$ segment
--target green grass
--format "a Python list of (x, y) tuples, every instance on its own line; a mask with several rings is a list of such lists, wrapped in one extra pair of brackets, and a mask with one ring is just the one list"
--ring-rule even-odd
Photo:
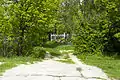
[(60, 55), (65, 54), (73, 52), (73, 51), (66, 52), (60, 53), (60, 50), (74, 50), (74, 47), (70, 45), (59, 45), (59, 46), (52, 48), (45, 48), (44, 46), (44, 50), (49, 52), (52, 56), (62, 56)]
[(70, 45), (61, 45), (56, 47), (55, 48), (55, 49), (60, 50), (74, 50), (74, 47)]
[(72, 53), (74, 51), (60, 53), (60, 50), (74, 50), (74, 47), (71, 45), (66, 45), (66, 44), (54, 41), (47, 41), (43, 46), (44, 50), (49, 52), (52, 56), (61, 56), (62, 54), (66, 54), (71, 52)]
[(18, 66), (14, 63), (10, 62), (7, 62), (0, 65), (0, 76), (2, 76), (2, 73), (6, 71), (5, 70)]
[(45, 51), (47, 51), (53, 56), (60, 56), (62, 54), (59, 52), (60, 51), (54, 48), (45, 48), (44, 47)]
[[(40, 61), (43, 59), (39, 58), (27, 57), (18, 56), (20, 57), (9, 57), (11, 58), (4, 57), (0, 57), (0, 62), (4, 62), (4, 63), (0, 65), (0, 74), (1, 76), (4, 71), (5, 73), (5, 70), (15, 67), (20, 64), (26, 64), (27, 62), (32, 63), (35, 61)], [(44, 47), (44, 50), (50, 52), (51, 55), (54, 56), (63, 56), (61, 55), (66, 54), (66, 52), (60, 53), (60, 50), (73, 50), (74, 49), (73, 46), (67, 45), (58, 45), (56, 46), (52, 45), (55, 47), (50, 48), (52, 47)], [(65, 59), (67, 60), (60, 60), (60, 62), (71, 63), (73, 64), (74, 62), (71, 60), (69, 59)], [(68, 57), (66, 56), (65, 56), (66, 58)]]
[(87, 64), (96, 66), (103, 69), (105, 73), (107, 73), (110, 78), (113, 78), (120, 79), (120, 59), (115, 59), (112, 57), (108, 57), (102, 56), (90, 55), (92, 56), (87, 56), (86, 58), (83, 56), (78, 56), (78, 58), (80, 58), (83, 62)]
[(29, 57), (14, 57), (8, 58), (4, 57), (0, 57), (0, 62), (4, 62), (4, 63), (0, 65), (0, 74), (1, 76), (4, 71), (5, 73), (5, 70), (10, 69), (17, 66), (17, 65), (22, 64), (27, 64), (27, 62), (31, 63), (31, 64), (35, 61), (41, 61), (41, 59)]
[(63, 63), (74, 64), (76, 64), (70, 59), (67, 59), (63, 60), (56, 60)]
[[(74, 63), (71, 59), (67, 59), (69, 58), (67, 54), (70, 53), (74, 52), (74, 51), (74, 47), (71, 45), (58, 45), (54, 47), (53, 48), (49, 47), (48, 48), (44, 47), (45, 50), (49, 52), (52, 56), (64, 56), (62, 57), (66, 60), (57, 60), (57, 61), (65, 63), (74, 64)], [(73, 51), (66, 52), (64, 51), (61, 53), (60, 50), (73, 50)]]

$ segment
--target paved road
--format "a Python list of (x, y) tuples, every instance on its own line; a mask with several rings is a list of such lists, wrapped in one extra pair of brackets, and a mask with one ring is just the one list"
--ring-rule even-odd
[(1, 79), (0, 77), (0, 80), (109, 80), (105, 73), (100, 69), (96, 67), (92, 66), (86, 65), (79, 61), (78, 60), (75, 56), (71, 55), (70, 54), (71, 59), (75, 62), (77, 63), (75, 64), (68, 64), (59, 62), (52, 60), (46, 60), (42, 62), (38, 62), (30, 65), (19, 65), (19, 66), (6, 71), (3, 75)]
[(39, 62), (34, 64), (28, 65), (21, 65), (15, 68), (9, 70), (5, 72), (3, 77), (2, 80), (84, 80), (79, 72), (79, 71), (76, 70), (76, 67), (78, 67), (74, 64), (68, 64), (55, 61), (51, 60), (46, 60), (48, 61)]

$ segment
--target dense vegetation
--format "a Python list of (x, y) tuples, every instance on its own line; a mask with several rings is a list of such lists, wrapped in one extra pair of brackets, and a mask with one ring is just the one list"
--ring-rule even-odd
[[(120, 28), (119, 29), (120, 23), (119, 24), (120, 19), (120, 9), (119, 4), (120, 6), (120, 1), (118, 0), (113, 1), (111, 0), (82, 0), (84, 1), (76, 0), (43, 0), (45, 1), (39, 0), (5, 0), (1, 0), (0, 3), (0, 51), (1, 51), (0, 55), (3, 56), (11, 56), (15, 55), (22, 56), (30, 55), (35, 53), (33, 52), (38, 46), (43, 47), (49, 39), (48, 35), (51, 33), (55, 33), (57, 34), (65, 32), (70, 34), (74, 45), (75, 45), (75, 54), (98, 54), (109, 53), (111, 56), (110, 52), (119, 52), (116, 54), (119, 54), (120, 42), (120, 32), (119, 34)], [(37, 49), (40, 50), (42, 49)]]
[[(95, 65), (101, 68), (106, 72), (112, 77), (120, 78), (119, 77), (120, 72), (119, 67), (120, 64), (115, 63), (119, 63), (120, 47), (120, 0), (0, 0), (0, 57), (0, 62), (5, 62), (4, 64), (0, 65), (0, 72), (2, 72), (10, 68), (22, 63), (31, 62), (38, 60), (42, 60), (39, 58), (44, 58), (47, 50), (52, 56), (56, 56), (61, 55), (60, 50), (71, 50), (75, 49), (75, 54), (85, 62), (92, 65)], [(67, 40), (61, 39), (57, 41), (49, 41), (49, 35), (52, 33), (59, 34), (64, 33), (68, 33), (71, 37)], [(65, 43), (69, 41), (70, 44), (74, 44), (72, 46), (68, 45), (66, 47)], [(63, 62), (68, 62), (72, 63), (72, 61), (66, 59), (66, 61), (60, 61)], [(106, 54), (113, 57), (107, 57), (105, 56)], [(64, 52), (61, 54), (65, 54), (69, 52)], [(10, 58), (5, 58), (5, 57), (9, 57)], [(64, 56), (67, 58), (69, 57)]]
[(120, 46), (119, 37), (120, 32), (119, 34), (120, 27), (119, 29), (120, 23), (120, 5), (120, 1), (118, 0), (112, 1), (114, 0), (93, 0), (95, 1), (89, 0), (84, 0), (80, 5), (79, 3), (79, 8), (77, 14), (74, 21), (77, 26), (76, 31), (75, 29), (75, 33), (74, 42), (77, 55), (78, 54), (97, 54), (99, 55), (104, 54), (108, 53), (106, 54), (112, 55), (113, 53), (114, 52), (118, 54), (119, 54), (120, 51), (119, 50)]
[(16, 55), (21, 56), (19, 55), (25, 56), (23, 55), (28, 55), (32, 54), (32, 51), (35, 46), (42, 46), (44, 42), (46, 42), (48, 38), (48, 33), (54, 30), (54, 25), (56, 24), (57, 16), (57, 12), (59, 9), (60, 0), (43, 0), (45, 1), (39, 0), (18, 0), (20, 1), (15, 0), (11, 1), (7, 0), (4, 2), (4, 0), (2, 0), (0, 6), (0, 36), (0, 51), (1, 51), (0, 55), (5, 56), (9, 56)]

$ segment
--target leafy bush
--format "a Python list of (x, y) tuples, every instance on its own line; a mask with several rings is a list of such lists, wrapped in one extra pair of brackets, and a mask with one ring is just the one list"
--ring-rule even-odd
[(45, 48), (45, 50), (49, 52), (52, 56), (60, 56), (61, 54), (59, 51), (59, 50), (52, 48)]
[(118, 38), (120, 41), (120, 32), (119, 32), (115, 34), (114, 33), (114, 37)]
[(34, 47), (32, 52), (31, 56), (35, 58), (45, 58), (45, 54), (46, 52), (44, 48), (42, 47), (37, 46), (39, 47)]
[(43, 47), (50, 48), (54, 48), (61, 45), (65, 45), (66, 43), (64, 39), (60, 39), (57, 41), (47, 41), (43, 46)]
[(67, 41), (63, 38), (59, 38), (61, 39), (57, 39), (57, 42), (61, 44), (65, 44), (66, 42)]
[(120, 14), (117, 14), (120, 12), (119, 8), (119, 1), (113, 1), (105, 0), (107, 1), (101, 0), (96, 0), (93, 2), (90, 1), (90, 0), (86, 0), (84, 5), (84, 2), (80, 7), (81, 11), (78, 12), (78, 16), (75, 17), (74, 22), (77, 26), (75, 32), (75, 36), (73, 38), (73, 42), (75, 46), (76, 55), (77, 54), (98, 54), (100, 55), (106, 51), (114, 51), (114, 52), (119, 50), (120, 53), (119, 47), (120, 49), (120, 40), (119, 42), (120, 33), (119, 35), (120, 30), (119, 25), (120, 27), (120, 22), (119, 24), (120, 18)]
[(59, 45), (61, 45), (55, 41), (48, 41), (42, 46), (49, 48), (53, 48)]
[[(84, 10), (82, 14), (82, 12), (77, 13), (79, 14), (79, 22), (77, 17), (76, 19), (76, 24), (78, 25), (75, 31), (75, 36), (73, 38), (73, 43), (75, 46), (75, 52), (76, 50), (75, 54), (96, 54), (101, 55), (104, 48), (104, 45), (107, 44), (108, 36), (105, 35), (108, 35), (109, 31), (109, 25), (108, 27), (109, 22), (107, 16), (106, 11), (102, 10), (102, 12), (96, 11), (96, 8), (102, 4), (96, 5), (92, 5), (94, 4), (90, 2), (86, 2), (86, 4), (83, 4), (81, 8), (82, 9)], [(88, 11), (91, 10), (90, 12)], [(75, 23), (75, 20), (74, 21)]]

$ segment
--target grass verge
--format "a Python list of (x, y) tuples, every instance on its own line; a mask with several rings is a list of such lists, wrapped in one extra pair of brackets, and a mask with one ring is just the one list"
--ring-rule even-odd
[(55, 48), (55, 49), (60, 50), (74, 50), (74, 47), (71, 45), (61, 45), (56, 47)]
[(57, 60), (57, 61), (70, 64), (76, 64), (70, 59), (67, 59), (63, 60)]
[(0, 62), (2, 62), (4, 63), (0, 65), (0, 74), (2, 77), (2, 73), (11, 68), (15, 67), (20, 64), (27, 64), (28, 62), (32, 64), (34, 61), (40, 61), (42, 60), (38, 58), (26, 57), (14, 57), (8, 58), (4, 57), (0, 57)]
[(94, 55), (90, 55), (92, 56), (83, 57), (85, 56), (78, 56), (78, 58), (79, 58), (85, 63), (89, 65), (93, 65), (98, 67), (102, 69), (103, 69), (104, 72), (107, 73), (110, 78), (114, 78), (120, 80), (120, 59), (116, 59), (112, 57), (100, 56)]
[[(0, 62), (4, 62), (4, 63), (0, 65), (0, 74), (1, 76), (4, 71), (5, 73), (5, 70), (15, 67), (20, 64), (27, 64), (27, 62), (32, 63), (35, 61), (40, 61), (43, 59), (39, 58), (27, 57), (18, 56), (20, 57), (12, 57), (8, 58), (4, 57), (0, 57)], [(73, 46), (69, 45), (60, 45), (56, 46), (52, 45), (53, 46), (55, 47), (49, 48), (50, 47), (44, 48), (42, 49), (49, 52), (51, 52), (49, 53), (53, 56), (60, 56), (64, 54), (65, 54), (69, 53), (67, 52), (60, 53), (60, 50), (72, 50), (75, 48)], [(60, 62), (69, 63), (73, 64), (75, 62), (71, 61), (73, 60), (67, 59), (69, 57), (65, 56), (66, 60), (60, 60)], [(37, 55), (38, 57), (40, 52), (37, 52), (39, 53), (34, 56), (36, 56)], [(39, 50), (39, 46), (38, 48), (35, 52)]]
[[(44, 50), (49, 52), (52, 56), (58, 56), (69, 53), (73, 53), (74, 51), (73, 52), (74, 48), (74, 47), (70, 45), (59, 45), (59, 46), (52, 48), (44, 48)], [(63, 52), (62, 53), (60, 52), (62, 49)], [(66, 53), (67, 50), (72, 50), (67, 52)]]

